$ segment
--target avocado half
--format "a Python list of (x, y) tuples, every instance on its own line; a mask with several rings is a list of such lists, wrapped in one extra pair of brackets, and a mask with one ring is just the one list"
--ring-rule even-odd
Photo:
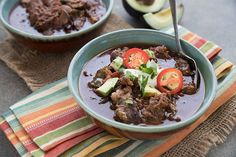
[[(143, 18), (144, 20), (151, 28), (156, 29), (161, 29), (169, 26), (172, 25), (172, 16), (170, 8), (167, 8), (157, 13), (148, 13), (143, 15)], [(177, 6), (177, 21), (179, 22), (181, 19), (183, 15), (184, 11), (184, 6), (185, 5), (181, 4)]]
[(136, 18), (141, 19), (144, 14), (146, 13), (150, 13), (157, 12), (163, 7), (167, 0), (154, 0), (154, 2), (150, 5), (146, 5), (141, 3), (136, 0), (122, 0), (123, 4), (124, 7), (127, 12), (132, 16)]

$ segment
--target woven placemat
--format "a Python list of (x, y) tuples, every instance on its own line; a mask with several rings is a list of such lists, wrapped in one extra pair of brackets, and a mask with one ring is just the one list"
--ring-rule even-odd
[[(46, 53), (38, 52), (34, 50), (30, 50), (23, 46), (18, 43), (6, 31), (1, 25), (0, 27), (0, 59), (3, 61), (24, 80), (31, 90), (33, 91), (47, 84), (60, 79), (66, 76), (67, 70), (70, 62), (72, 58), (76, 52), (52, 53)], [(167, 157), (172, 156), (189, 156), (191, 153), (191, 156), (197, 156), (201, 157), (206, 155), (211, 147), (224, 142), (226, 138), (230, 133), (234, 127), (236, 123), (236, 96), (235, 96), (225, 104), (219, 109), (206, 121), (196, 129), (186, 138), (180, 143), (170, 150), (162, 155)], [(132, 27), (121, 19), (121, 18), (114, 14), (112, 14), (109, 19), (104, 28), (102, 34), (116, 30), (129, 28)]]

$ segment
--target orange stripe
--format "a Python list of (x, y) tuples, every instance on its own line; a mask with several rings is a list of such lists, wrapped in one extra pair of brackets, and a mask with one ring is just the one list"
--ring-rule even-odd
[(24, 116), (20, 118), (21, 123), (23, 123), (23, 124), (30, 120), (34, 119), (35, 117), (39, 117), (46, 114), (50, 113), (50, 112), (62, 107), (63, 107), (68, 104), (74, 103), (76, 101), (72, 98), (70, 98), (66, 100), (55, 104), (54, 105), (50, 105), (50, 106), (44, 109), (37, 111), (34, 112)]
[(194, 34), (191, 38), (187, 39), (189, 40), (187, 41), (193, 45), (194, 40), (198, 39), (198, 36)]
[(15, 134), (19, 137), (27, 136), (27, 132), (26, 134), (25, 130), (22, 129), (15, 132)]
[(217, 48), (206, 57), (210, 60), (212, 59), (216, 56), (217, 56), (222, 49), (221, 48)]
[[(15, 137), (11, 139), (9, 138), (8, 138), (12, 145), (15, 145), (21, 142), (16, 138), (18, 137)], [(15, 135), (14, 134), (14, 136), (15, 136)]]
[(228, 101), (231, 97), (235, 95), (236, 91), (236, 80), (233, 85), (224, 93), (216, 99), (214, 100), (212, 104), (204, 114), (196, 121), (195, 122), (184, 129), (174, 134), (170, 137), (162, 144), (145, 154), (144, 157), (154, 157), (162, 155), (164, 153), (169, 150), (180, 142), (186, 137), (195, 129), (202, 123), (213, 113), (221, 106)]
[(189, 41), (189, 39), (190, 39), (195, 35), (193, 33), (189, 32), (189, 33), (182, 37), (182, 39), (187, 40), (185, 41)]

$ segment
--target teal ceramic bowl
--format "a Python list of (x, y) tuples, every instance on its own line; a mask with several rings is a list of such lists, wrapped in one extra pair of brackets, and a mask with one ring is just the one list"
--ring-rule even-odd
[(96, 23), (89, 27), (72, 33), (61, 35), (46, 36), (44, 35), (38, 35), (25, 32), (14, 27), (9, 23), (9, 16), (14, 7), (19, 4), (19, 0), (1, 0), (0, 7), (0, 19), (4, 26), (18, 41), (31, 48), (39, 50), (46, 52), (59, 52), (68, 50), (73, 49), (78, 49), (79, 46), (82, 46), (89, 41), (95, 37), (99, 35), (99, 34), (102, 30), (103, 25), (107, 20), (112, 11), (113, 4), (114, 0), (102, 0), (106, 6), (107, 10), (106, 14)]
[(192, 123), (200, 117), (207, 109), (211, 104), (215, 96), (216, 91), (217, 83), (214, 71), (212, 66), (208, 59), (198, 50), (194, 47), (185, 41), (181, 41), (184, 52), (195, 60), (204, 79), (205, 83), (205, 98), (202, 104), (196, 113), (190, 117), (190, 118), (177, 123), (157, 126), (142, 126), (130, 125), (118, 122), (114, 120), (105, 118), (104, 116), (97, 113), (88, 108), (80, 96), (80, 92), (78, 86), (78, 81), (82, 70), (84, 65), (92, 58), (105, 50), (116, 47), (129, 44), (145, 44), (160, 45), (164, 45), (171, 49), (176, 51), (175, 42), (174, 37), (154, 30), (142, 29), (128, 29), (114, 32), (101, 36), (91, 41), (84, 46), (74, 57), (70, 65), (68, 73), (68, 77), (69, 87), (74, 97), (83, 109), (94, 119), (97, 124), (113, 134), (120, 136), (124, 136), (133, 139), (147, 139), (159, 137), (172, 133)]

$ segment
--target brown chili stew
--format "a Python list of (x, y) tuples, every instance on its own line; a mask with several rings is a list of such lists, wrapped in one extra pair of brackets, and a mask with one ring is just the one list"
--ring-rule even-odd
[[(146, 45), (140, 46), (134, 45), (136, 46), (121, 47), (109, 50), (106, 51), (90, 60), (83, 68), (83, 71), (79, 80), (79, 88), (80, 94), (83, 100), (90, 109), (107, 118), (115, 120), (124, 123), (138, 125), (162, 125), (179, 122), (192, 116), (199, 108), (204, 98), (205, 92), (205, 86), (203, 78), (201, 76), (200, 86), (196, 89), (193, 79), (195, 72), (192, 71), (187, 61), (169, 50), (164, 46), (150, 46)], [(109, 79), (112, 80), (118, 80), (113, 88), (110, 89), (109, 93), (102, 94), (99, 88), (103, 85), (112, 85), (107, 83)], [(158, 70), (155, 72), (150, 72), (148, 66), (146, 66), (151, 63), (156, 64)], [(160, 83), (157, 78), (161, 75), (163, 75), (162, 81), (169, 77), (168, 81), (164, 80), (163, 89), (159, 89)], [(123, 59), (123, 64), (114, 68), (114, 62)], [(127, 54), (129, 54), (128, 64), (132, 64), (133, 69), (127, 68), (126, 61)], [(148, 86), (152, 89), (150, 94), (145, 93), (146, 88), (141, 86)], [(172, 92), (171, 88), (167, 88), (164, 86), (170, 82), (170, 87), (174, 87), (175, 93)], [(171, 70), (174, 71), (179, 72), (180, 76), (174, 75), (172, 76)], [(132, 75), (132, 70), (140, 73), (138, 77), (134, 72)], [(145, 77), (152, 81), (144, 81)], [(144, 60), (148, 58), (148, 62)], [(175, 79), (179, 77), (181, 80)], [(126, 71), (131, 71), (130, 74)], [(175, 89), (179, 88), (178, 91)]]
[(87, 28), (101, 19), (101, 18), (106, 12), (106, 8), (102, 1), (103, 0), (21, 0), (19, 4), (13, 9), (9, 16), (9, 20), (11, 25), (25, 32), (36, 34), (51, 35), (60, 35), (64, 34), (78, 31)]

